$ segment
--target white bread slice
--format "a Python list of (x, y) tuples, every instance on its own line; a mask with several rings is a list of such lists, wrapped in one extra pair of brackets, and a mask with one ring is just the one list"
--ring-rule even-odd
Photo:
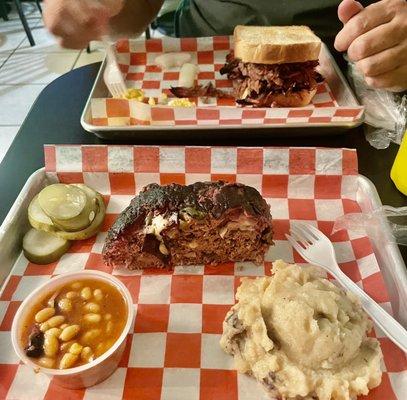
[(312, 31), (308, 26), (270, 26), (266, 27), (258, 26), (247, 26), (237, 25), (234, 30), (234, 54), (236, 58), (240, 58), (243, 62), (247, 62), (265, 64), (275, 64), (299, 62), (304, 62), (314, 60), (318, 60), (321, 46), (321, 41)]

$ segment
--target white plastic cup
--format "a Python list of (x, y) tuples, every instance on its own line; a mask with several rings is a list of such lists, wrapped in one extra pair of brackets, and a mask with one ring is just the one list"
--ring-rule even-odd
[[(101, 382), (109, 377), (117, 368), (126, 345), (126, 339), (131, 327), (134, 315), (134, 309), (131, 294), (123, 283), (113, 276), (104, 272), (93, 270), (85, 270), (77, 272), (63, 274), (53, 278), (33, 291), (22, 303), (16, 313), (12, 324), (11, 333), (12, 344), (16, 353), (25, 364), (31, 367), (36, 371), (44, 373), (50, 378), (54, 378), (54, 382), (61, 386), (72, 389), (76, 389), (89, 387)], [(45, 368), (37, 364), (29, 357), (25, 354), (23, 346), (20, 342), (22, 323), (26, 318), (31, 309), (32, 304), (36, 304), (39, 300), (44, 298), (44, 294), (50, 294), (57, 288), (69, 283), (85, 279), (89, 279), (102, 281), (115, 287), (122, 295), (125, 301), (127, 309), (127, 320), (123, 331), (117, 340), (111, 348), (103, 354), (88, 364), (64, 370)]]

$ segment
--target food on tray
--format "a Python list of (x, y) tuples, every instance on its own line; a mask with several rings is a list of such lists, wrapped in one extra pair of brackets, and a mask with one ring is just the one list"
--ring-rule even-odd
[(184, 87), (178, 86), (180, 87), (171, 87), (170, 89), (171, 93), (178, 97), (182, 98), (191, 97), (208, 97), (225, 98), (229, 98), (233, 97), (231, 93), (220, 89), (216, 89), (213, 84), (210, 82), (205, 85), (197, 85), (190, 88)]
[(318, 59), (322, 42), (307, 26), (282, 26), (268, 27), (246, 26), (236, 26), (234, 33), (234, 54), (230, 53), (227, 57), (226, 63), (220, 71), (233, 81), (237, 103), (244, 106), (265, 107), (275, 106), (290, 107), (304, 106), (310, 103), (316, 92), (317, 84), (323, 80), (322, 76), (314, 69), (318, 66)]
[(45, 231), (42, 231), (31, 228), (26, 234), (23, 239), (23, 248), (24, 254), (28, 260), (37, 264), (48, 264), (57, 261), (61, 256), (67, 252), (70, 246), (70, 242)]
[(272, 243), (272, 224), (269, 206), (256, 189), (242, 184), (219, 182), (197, 182), (187, 186), (176, 184), (164, 186), (153, 184), (147, 185), (123, 212), (109, 231), (103, 251), (104, 260), (107, 265), (132, 269), (151, 267), (163, 268), (178, 265), (212, 264), (230, 261), (252, 261), (259, 263), (263, 261), (265, 252)]
[(155, 64), (164, 70), (166, 70), (175, 67), (180, 67), (192, 60), (191, 59), (191, 55), (189, 53), (181, 52), (169, 52), (171, 53), (166, 53), (156, 57), (155, 60)]
[(173, 99), (168, 101), (167, 105), (173, 107), (193, 107), (196, 105), (195, 102), (190, 101), (188, 98), (176, 98), (178, 99)]
[(132, 100), (131, 99), (137, 100), (141, 102), (143, 102), (144, 98), (144, 93), (141, 89), (129, 88), (129, 90), (128, 88), (123, 96), (126, 99)]
[(53, 224), (58, 228), (69, 232), (82, 230), (90, 225), (95, 218), (98, 205), (94, 190), (89, 193), (75, 185), (57, 184), (46, 186), (38, 195), (38, 202), (39, 206), (47, 216), (51, 219)]
[(37, 194), (31, 202), (28, 208), (28, 219), (32, 227), (39, 230), (50, 232), (54, 231), (57, 229), (53, 223), (51, 219), (42, 209), (39, 203)]
[(380, 364), (382, 355), (378, 339), (366, 337), (373, 326), (355, 296), (345, 292), (323, 277), (315, 267), (302, 267), (287, 264), (280, 260), (273, 264), (274, 276), (252, 279), (244, 278), (236, 294), (237, 303), (227, 314), (223, 326), (223, 335), (220, 342), (223, 350), (234, 356), (236, 368), (241, 372), (253, 375), (273, 395), (287, 400), (305, 398), (324, 400), (352, 399), (367, 392), (381, 383), (381, 371)]
[(23, 248), (26, 256), (32, 263), (45, 264), (55, 261), (69, 249), (69, 241), (86, 239), (95, 235), (99, 232), (105, 216), (105, 205), (101, 195), (84, 184), (54, 184), (46, 187), (31, 201), (28, 210), (28, 218), (31, 225), (34, 229), (29, 231), (23, 239)]
[(165, 92), (161, 92), (160, 95), (159, 95), (157, 100), (158, 104), (162, 105), (166, 105), (168, 102), (168, 97), (166, 93)]
[(46, 368), (66, 369), (86, 364), (103, 354), (114, 344), (121, 334), (127, 321), (127, 309), (124, 298), (115, 287), (99, 280), (86, 279), (72, 282), (61, 287), (54, 292), (46, 294), (41, 301), (33, 305), (23, 324), (20, 341), (27, 355), (40, 366)]
[(194, 86), (199, 70), (198, 66), (194, 64), (188, 63), (184, 63), (180, 70), (178, 85), (179, 87), (183, 87), (190, 88)]

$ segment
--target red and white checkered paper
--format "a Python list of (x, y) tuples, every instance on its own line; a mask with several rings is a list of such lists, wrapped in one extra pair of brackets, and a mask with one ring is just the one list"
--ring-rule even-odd
[[(326, 82), (317, 86), (317, 92), (310, 105), (302, 108), (254, 108), (236, 106), (234, 99), (226, 99), (206, 98), (193, 99), (196, 103), (196, 107), (187, 107), (153, 106), (133, 100), (106, 98), (93, 98), (91, 102), (91, 124), (98, 126), (121, 126), (132, 125), (207, 126), (266, 125), (293, 124), (303, 123), (314, 124), (341, 122), (352, 122), (361, 118), (363, 107), (351, 107), (338, 104)], [(157, 56), (166, 52), (188, 52), (191, 56), (191, 62), (197, 64), (199, 68), (197, 84), (204, 85), (211, 81), (218, 89), (231, 90), (232, 84), (225, 75), (221, 75), (219, 71), (225, 62), (225, 57), (233, 47), (233, 37), (223, 36), (221, 37), (193, 38), (164, 38), (144, 40), (124, 40), (117, 42), (116, 47), (119, 65), (125, 75), (127, 86), (142, 89), (146, 97), (156, 98), (163, 92), (172, 96), (169, 90), (170, 86), (178, 86), (179, 67), (164, 71), (154, 63)], [(320, 62), (329, 62), (327, 56)]]
[[(21, 254), (0, 295), (0, 398), (20, 400), (53, 399), (110, 399), (119, 398), (143, 400), (248, 400), (268, 398), (260, 385), (253, 379), (234, 371), (232, 357), (223, 353), (219, 345), (223, 318), (234, 302), (234, 296), (240, 277), (270, 275), (271, 261), (281, 258), (288, 262), (303, 262), (284, 239), (292, 220), (305, 220), (311, 222), (329, 236), (333, 242), (342, 270), (385, 308), (391, 311), (388, 294), (368, 238), (341, 232), (331, 235), (334, 219), (343, 214), (361, 211), (355, 199), (357, 183), (357, 157), (355, 151), (344, 149), (298, 148), (172, 147), (93, 146), (45, 146), (45, 160), (47, 175), (66, 183), (83, 182), (101, 192), (107, 204), (107, 214), (102, 231), (95, 238), (75, 243), (59, 261), (46, 266), (31, 264)], [(213, 267), (207, 266), (175, 267), (174, 271), (148, 269), (131, 274), (113, 271), (102, 262), (101, 253), (107, 230), (136, 193), (145, 185), (152, 182), (163, 184), (174, 182), (188, 184), (197, 181), (218, 179), (242, 182), (258, 189), (270, 204), (274, 222), (275, 245), (268, 251), (264, 265), (256, 266), (250, 263), (232, 263)], [(32, 369), (22, 364), (14, 353), (11, 345), (10, 330), (13, 317), (19, 305), (32, 290), (55, 275), (84, 269), (96, 269), (112, 273), (125, 283), (133, 297), (136, 318), (127, 340), (126, 349), (117, 371), (106, 381), (92, 388), (74, 391), (61, 388), (42, 374), (35, 374)], [(407, 362), (404, 354), (377, 329), (371, 334), (379, 338), (384, 355), (382, 384), (363, 399), (376, 400), (405, 400), (407, 391)]]

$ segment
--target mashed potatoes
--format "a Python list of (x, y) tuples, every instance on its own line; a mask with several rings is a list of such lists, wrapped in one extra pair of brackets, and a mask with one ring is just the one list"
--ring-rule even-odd
[(367, 394), (370, 388), (378, 386), (381, 380), (380, 362), (382, 355), (379, 343), (375, 338), (367, 338), (366, 334), (371, 328), (371, 324), (355, 296), (342, 290), (321, 276), (317, 269), (310, 267), (305, 268), (277, 261), (273, 264), (274, 276), (254, 279), (243, 279), (236, 296), (238, 303), (227, 313), (223, 326), (222, 347), (226, 352), (234, 355), (236, 367), (241, 372), (251, 374), (267, 388), (273, 395), (288, 399), (346, 400), (355, 398), (358, 394)]

